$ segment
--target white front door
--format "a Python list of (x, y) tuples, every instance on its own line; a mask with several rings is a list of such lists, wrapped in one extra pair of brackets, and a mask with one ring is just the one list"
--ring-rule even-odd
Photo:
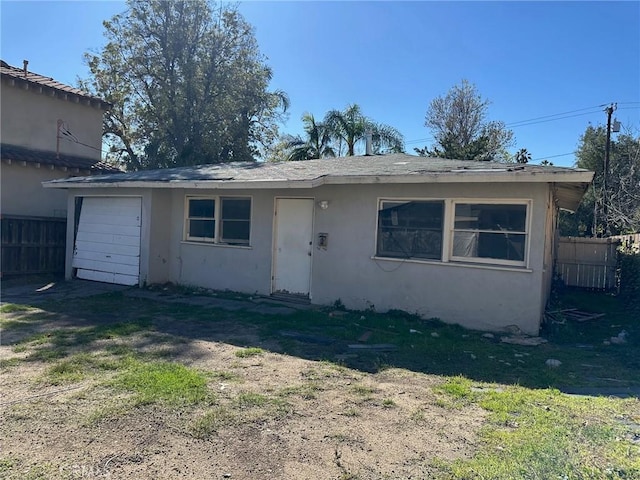
[(312, 257), (314, 199), (308, 199), (276, 198), (275, 215), (273, 274), (272, 289), (274, 293), (282, 293), (308, 296), (310, 292), (311, 263)]
[(76, 274), (78, 278), (125, 285), (137, 285), (139, 281), (141, 225), (141, 197), (86, 197), (83, 198), (75, 244), (72, 267), (77, 268)]

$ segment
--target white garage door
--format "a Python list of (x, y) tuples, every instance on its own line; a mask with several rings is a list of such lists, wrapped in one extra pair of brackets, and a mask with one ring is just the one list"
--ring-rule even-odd
[(141, 197), (85, 197), (82, 203), (74, 251), (73, 264), (78, 278), (125, 285), (137, 285), (139, 281), (141, 212)]

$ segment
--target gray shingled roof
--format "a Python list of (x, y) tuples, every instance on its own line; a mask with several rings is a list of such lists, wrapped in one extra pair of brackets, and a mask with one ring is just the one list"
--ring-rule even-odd
[(442, 159), (412, 156), (404, 154), (376, 156), (360, 156), (292, 162), (263, 163), (257, 162), (218, 164), (63, 179), (42, 183), (47, 188), (81, 188), (96, 187), (137, 188), (246, 189), (285, 188), (311, 188), (331, 184), (375, 184), (386, 183), (409, 184), (413, 183), (522, 182), (540, 182), (553, 183), (557, 202), (560, 207), (569, 210), (576, 210), (594, 174), (586, 170), (551, 166), (493, 163)]
[(25, 70), (21, 68), (11, 66), (5, 62), (0, 60), (0, 73), (1, 77), (23, 84), (31, 85), (42, 88), (45, 90), (51, 90), (72, 96), (80, 99), (84, 99), (103, 109), (108, 109), (111, 105), (103, 100), (79, 89), (59, 82), (50, 77), (48, 77)]
[(323, 183), (396, 183), (394, 177), (410, 183), (427, 183), (439, 177), (452, 177), (462, 181), (489, 177), (497, 181), (514, 181), (516, 177), (523, 181), (549, 181), (545, 180), (531, 180), (535, 177), (558, 176), (557, 181), (590, 181), (590, 174), (585, 170), (551, 166), (464, 161), (413, 156), (404, 154), (359, 156), (292, 162), (243, 162), (131, 172), (126, 173), (57, 180), (53, 182), (61, 187), (84, 186), (95, 184), (126, 186), (130, 184), (152, 184), (159, 187), (166, 184), (213, 182), (229, 184), (239, 188), (241, 184), (260, 183), (262, 187), (269, 183), (278, 184), (312, 183), (314, 187)]

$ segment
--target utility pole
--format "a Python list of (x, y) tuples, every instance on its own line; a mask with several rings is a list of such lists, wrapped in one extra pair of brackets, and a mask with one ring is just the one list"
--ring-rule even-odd
[(605, 109), (607, 116), (607, 123), (606, 140), (604, 164), (603, 177), (603, 183), (602, 204), (604, 235), (609, 237), (610, 231), (608, 217), (608, 205), (607, 184), (609, 167), (610, 155), (611, 122), (612, 115), (617, 107), (617, 103), (613, 103)]

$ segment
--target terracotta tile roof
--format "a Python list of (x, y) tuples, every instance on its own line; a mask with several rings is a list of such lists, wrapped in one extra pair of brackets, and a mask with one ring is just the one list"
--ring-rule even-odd
[(105, 110), (109, 108), (110, 104), (101, 99), (79, 89), (62, 83), (55, 80), (53, 78), (34, 73), (21, 68), (11, 66), (5, 62), (0, 60), (0, 74), (3, 78), (7, 78), (11, 80), (25, 84), (29, 84), (41, 87), (79, 98), (87, 100)]
[(93, 174), (123, 173), (122, 171), (101, 161), (92, 158), (70, 155), (61, 154), (58, 156), (55, 152), (36, 150), (25, 147), (6, 144), (0, 144), (0, 157), (3, 161), (8, 160), (14, 162), (24, 162), (34, 164), (50, 165), (63, 168), (77, 169), (85, 171), (89, 171)]

